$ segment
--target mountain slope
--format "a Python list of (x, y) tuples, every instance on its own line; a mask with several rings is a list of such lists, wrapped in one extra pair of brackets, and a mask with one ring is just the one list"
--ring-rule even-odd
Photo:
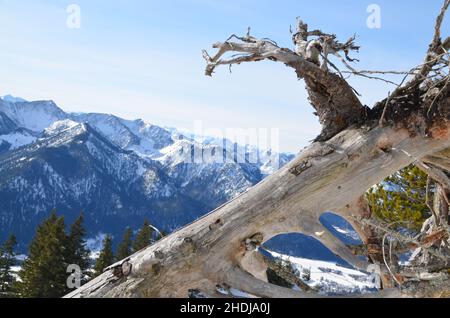
[(3, 101), (0, 105), (0, 112), (4, 113), (20, 127), (28, 129), (39, 133), (56, 121), (66, 119), (68, 115), (63, 111), (52, 101), (45, 101), (23, 102), (10, 103)]
[[(63, 111), (51, 101), (26, 102), (20, 99), (9, 98), (10, 102), (0, 99), (0, 206), (0, 242), (11, 232), (18, 236), (22, 252), (34, 233), (36, 227), (54, 208), (70, 222), (83, 210), (89, 236), (95, 236), (100, 232), (109, 232), (119, 239), (126, 226), (138, 228), (146, 217), (156, 226), (167, 231), (171, 231), (199, 217), (236, 196), (262, 180), (265, 176), (262, 167), (272, 166), (271, 157), (266, 162), (260, 161), (252, 163), (230, 150), (224, 150), (222, 146), (209, 143), (200, 143), (181, 134), (138, 120), (126, 120), (115, 116), (103, 114), (70, 114)], [(225, 162), (208, 161), (207, 153), (225, 157)], [(192, 159), (199, 155), (205, 159), (198, 162)]]
[(159, 163), (142, 160), (131, 152), (123, 150), (110, 142), (88, 125), (80, 124), (58, 134), (27, 146), (0, 156), (0, 209), (1, 213), (0, 226), (2, 233), (16, 233), (20, 242), (28, 241), (33, 234), (34, 227), (48, 215), (49, 211), (55, 208), (71, 222), (82, 210), (86, 217), (86, 224), (90, 234), (105, 231), (119, 235), (126, 226), (139, 227), (145, 217), (149, 217), (157, 226), (169, 229), (182, 225), (200, 216), (208, 210), (207, 206), (178, 192), (176, 187), (167, 176)]
[(18, 128), (17, 126), (5, 113), (1, 112), (0, 113), (0, 135), (4, 135), (9, 133), (17, 129)]
[[(3, 112), (0, 111), (0, 153), (5, 152), (12, 149), (15, 149), (24, 145), (32, 143), (36, 140), (36, 136), (30, 131), (26, 129), (20, 127), (11, 119)], [(2, 106), (0, 99), (0, 107)]]

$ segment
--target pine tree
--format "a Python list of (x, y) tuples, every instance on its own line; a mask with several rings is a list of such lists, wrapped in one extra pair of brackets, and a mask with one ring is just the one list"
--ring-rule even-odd
[(104, 238), (103, 242), (103, 246), (99, 256), (94, 267), (94, 276), (98, 276), (103, 273), (104, 269), (109, 266), (113, 264), (114, 260), (114, 257), (112, 247), (112, 238), (109, 234)]
[(85, 238), (86, 232), (83, 225), (84, 218), (82, 212), (77, 219), (70, 227), (70, 232), (68, 238), (67, 250), (66, 261), (69, 264), (74, 264), (79, 266), (84, 276), (82, 280), (82, 284), (86, 282), (88, 271), (90, 266), (89, 251), (86, 247)]
[(150, 222), (146, 219), (140, 231), (139, 231), (133, 244), (133, 251), (136, 252), (148, 246), (152, 243), (152, 235), (154, 230), (150, 227)]
[(133, 233), (131, 229), (132, 228), (127, 228), (124, 234), (122, 241), (118, 247), (116, 257), (116, 261), (120, 261), (127, 258), (128, 257), (132, 254), (132, 237)]
[(416, 230), (420, 229), (425, 219), (431, 215), (426, 203), (426, 193), (427, 175), (418, 168), (414, 166), (409, 166), (384, 180), (382, 183), (374, 187), (366, 194), (372, 211), (375, 216), (396, 228), (401, 227)]
[(15, 283), (15, 278), (11, 270), (14, 265), (16, 265), (15, 253), (14, 250), (17, 243), (16, 237), (12, 234), (4, 243), (0, 248), (0, 297), (9, 297), (13, 296), (13, 287)]
[(49, 218), (42, 223), (37, 229), (36, 235), (30, 245), (28, 258), (24, 261), (21, 272), (19, 272), (20, 280), (18, 287), (19, 292), (22, 297), (31, 298), (58, 298), (66, 294), (68, 290), (66, 283), (67, 275), (66, 271), (67, 267), (67, 263), (65, 259), (66, 253), (67, 237), (65, 231), (64, 217), (57, 217), (54, 210)]

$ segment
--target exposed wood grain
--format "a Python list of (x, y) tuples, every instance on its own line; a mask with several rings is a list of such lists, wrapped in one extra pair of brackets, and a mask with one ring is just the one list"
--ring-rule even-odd
[[(292, 232), (309, 233), (317, 228), (317, 220), (324, 211), (335, 211), (360, 197), (367, 189), (392, 173), (422, 157), (449, 147), (450, 141), (448, 133), (442, 138), (411, 137), (407, 130), (388, 127), (378, 127), (369, 131), (362, 129), (348, 129), (326, 143), (316, 143), (309, 147), (288, 165), (242, 195), (199, 220), (130, 257), (128, 262), (132, 267), (131, 274), (118, 280), (109, 270), (67, 297), (186, 297), (189, 289), (203, 289), (211, 292), (217, 284), (235, 282), (237, 278), (233, 276), (237, 268), (243, 267), (241, 263), (246, 254), (254, 251), (246, 251), (245, 240), (261, 234), (264, 242), (279, 234)], [(287, 295), (303, 297), (307, 295), (281, 290), (261, 282), (245, 291), (263, 296)], [(297, 177), (289, 171), (306, 158), (310, 158), (312, 164), (310, 168)], [(337, 149), (334, 153), (321, 157), (310, 157), (321, 147)], [(324, 243), (342, 254), (341, 246), (335, 244), (335, 240), (324, 239)], [(215, 224), (218, 219), (222, 220), (222, 227), (211, 229), (210, 224)]]

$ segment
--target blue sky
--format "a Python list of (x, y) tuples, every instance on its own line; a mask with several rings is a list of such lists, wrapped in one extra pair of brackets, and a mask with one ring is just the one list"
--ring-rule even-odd
[[(210, 49), (211, 43), (226, 39), (231, 33), (244, 34), (248, 26), (252, 26), (252, 34), (259, 37), (269, 37), (284, 47), (291, 47), (289, 27), (299, 15), (313, 27), (336, 34), (343, 41), (355, 33), (362, 48), (358, 57), (361, 61), (355, 68), (362, 69), (391, 69), (406, 70), (421, 62), (433, 32), (434, 20), (442, 4), (441, 0), (418, 1), (304, 0), (280, 1), (258, 0), (179, 0), (175, 1), (123, 0), (69, 1), (45, 0), (0, 0), (0, 36), (2, 43), (0, 54), (0, 95), (10, 94), (31, 100), (52, 99), (66, 111), (105, 112), (131, 119), (140, 118), (159, 125), (192, 129), (195, 121), (202, 120), (204, 128), (280, 128), (280, 150), (296, 152), (318, 134), (320, 127), (309, 106), (303, 84), (296, 79), (295, 73), (280, 63), (266, 62), (235, 66), (231, 75), (226, 67), (218, 69), (213, 79), (205, 77), (201, 49)], [(357, 78), (350, 81), (361, 94), (363, 102), (370, 106), (376, 101), (386, 96), (392, 87), (380, 82)], [(67, 29), (67, 6), (74, 3), (81, 7), (81, 29)], [(381, 7), (381, 29), (369, 29), (365, 23), (369, 15), (366, 10), (371, 3)], [(444, 33), (450, 29), (448, 19), (443, 26)]]

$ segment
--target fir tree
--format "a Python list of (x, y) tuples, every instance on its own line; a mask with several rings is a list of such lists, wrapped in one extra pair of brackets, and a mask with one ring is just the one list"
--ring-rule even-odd
[(136, 238), (133, 244), (133, 251), (136, 252), (148, 246), (152, 243), (152, 235), (154, 230), (150, 227), (150, 222), (146, 219), (142, 227), (136, 236)]
[(84, 218), (82, 212), (77, 219), (70, 227), (70, 232), (68, 238), (67, 251), (66, 262), (69, 264), (74, 264), (79, 266), (84, 276), (82, 280), (82, 284), (86, 282), (86, 276), (88, 272), (90, 266), (89, 251), (86, 247), (85, 238), (86, 232), (83, 225)]
[(132, 253), (132, 237), (133, 233), (131, 229), (132, 228), (127, 228), (124, 234), (122, 241), (118, 247), (116, 256), (116, 260), (119, 261), (125, 259), (131, 255)]
[(114, 257), (112, 247), (112, 238), (109, 234), (104, 238), (103, 242), (103, 246), (99, 256), (94, 267), (94, 276), (98, 276), (103, 273), (104, 269), (109, 266), (113, 264), (114, 260)]
[(426, 193), (427, 175), (418, 168), (414, 166), (409, 166), (386, 179), (380, 184), (368, 191), (367, 196), (373, 215), (390, 224), (395, 228), (401, 227), (416, 230), (420, 229), (425, 219), (429, 217), (430, 213), (426, 203)]
[(12, 272), (12, 267), (16, 265), (15, 253), (14, 251), (17, 244), (16, 236), (11, 235), (4, 243), (0, 248), (0, 297), (9, 297), (13, 296), (13, 287), (15, 283), (15, 278)]
[(24, 261), (21, 272), (19, 272), (20, 280), (18, 287), (19, 292), (22, 297), (31, 298), (58, 298), (66, 294), (68, 290), (66, 283), (67, 275), (66, 271), (67, 267), (67, 263), (65, 259), (66, 251), (67, 237), (65, 231), (64, 217), (57, 217), (54, 211), (49, 218), (42, 223), (37, 229), (36, 235), (30, 245), (28, 258)]

